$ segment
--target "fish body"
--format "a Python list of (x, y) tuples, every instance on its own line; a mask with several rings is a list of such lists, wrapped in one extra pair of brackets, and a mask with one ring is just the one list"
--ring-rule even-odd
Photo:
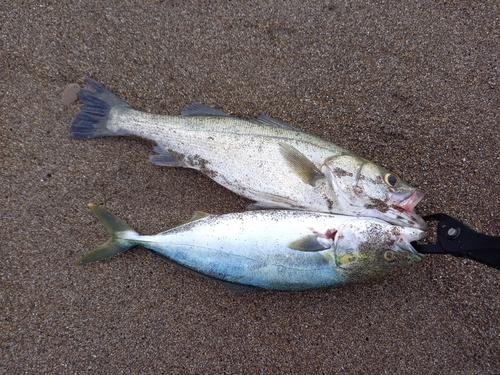
[(425, 222), (413, 210), (424, 195), (394, 174), (362, 157), (332, 143), (298, 130), (282, 122), (263, 115), (251, 120), (236, 118), (217, 110), (198, 103), (193, 103), (184, 108), (180, 116), (161, 115), (137, 111), (119, 99), (102, 85), (90, 79), (86, 79), (86, 83), (77, 96), (85, 104), (70, 127), (74, 138), (90, 138), (113, 135), (135, 135), (155, 141), (157, 154), (150, 159), (159, 165), (195, 168), (232, 191), (256, 202), (255, 207), (302, 210), (379, 218), (395, 225), (425, 228)]
[(381, 220), (370, 218), (360, 218), (312, 212), (283, 210), (260, 210), (214, 216), (208, 215), (155, 235), (139, 235), (124, 222), (102, 207), (90, 205), (91, 209), (112, 235), (111, 239), (83, 257), (79, 263), (90, 263), (127, 250), (136, 246), (147, 248), (188, 269), (220, 281), (272, 290), (303, 290), (313, 288), (338, 286), (348, 283), (367, 281), (385, 276), (421, 260), (423, 256), (417, 253), (410, 243), (423, 237), (424, 231), (414, 228), (393, 226)]

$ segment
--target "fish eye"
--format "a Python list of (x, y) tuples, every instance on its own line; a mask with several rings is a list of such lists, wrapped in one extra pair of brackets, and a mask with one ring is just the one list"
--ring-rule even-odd
[(383, 254), (384, 259), (389, 262), (391, 262), (395, 260), (396, 259), (396, 255), (394, 251), (390, 250), (385, 250)]
[(397, 175), (390, 173), (386, 173), (384, 177), (384, 180), (386, 184), (392, 187), (396, 186), (400, 181), (399, 175), (398, 177)]

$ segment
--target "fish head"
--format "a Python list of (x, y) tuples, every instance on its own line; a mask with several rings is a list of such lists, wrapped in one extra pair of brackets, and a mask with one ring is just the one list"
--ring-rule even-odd
[(365, 218), (358, 218), (348, 222), (337, 231), (333, 244), (336, 266), (346, 272), (348, 282), (360, 282), (380, 278), (394, 273), (403, 268), (411, 265), (422, 260), (425, 256), (418, 253), (410, 243), (425, 237), (425, 231), (415, 228), (395, 226), (377, 219)]
[(419, 215), (415, 213), (414, 208), (423, 197), (423, 193), (408, 184), (397, 175), (372, 162), (353, 154), (343, 154), (325, 159), (322, 171), (326, 178), (334, 199), (345, 214), (378, 218), (395, 225), (408, 226), (422, 229), (426, 229), (426, 223)]

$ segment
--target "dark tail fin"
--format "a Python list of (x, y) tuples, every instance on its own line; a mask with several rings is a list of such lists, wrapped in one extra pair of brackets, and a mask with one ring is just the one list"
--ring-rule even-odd
[(94, 138), (112, 135), (123, 135), (123, 133), (112, 131), (107, 128), (109, 113), (112, 108), (117, 107), (125, 108), (130, 106), (112, 93), (101, 84), (89, 78), (85, 78), (85, 85), (81, 88), (77, 94), (78, 99), (84, 103), (80, 113), (76, 116), (71, 125), (71, 133), (74, 138)]
[(95, 262), (112, 256), (119, 253), (124, 252), (136, 246), (133, 242), (122, 237), (123, 232), (134, 232), (137, 236), (137, 233), (131, 229), (127, 223), (102, 207), (91, 204), (88, 206), (106, 228), (111, 235), (111, 238), (106, 242), (85, 255), (75, 263), (80, 264), (85, 264)]

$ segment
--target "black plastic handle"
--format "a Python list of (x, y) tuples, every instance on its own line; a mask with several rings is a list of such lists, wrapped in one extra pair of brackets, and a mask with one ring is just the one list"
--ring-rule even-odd
[[(437, 236), (438, 242), (445, 251), (443, 252), (459, 257), (466, 257), (495, 268), (500, 269), (500, 237), (484, 235), (473, 230), (461, 222), (445, 214), (438, 214), (425, 217), (424, 220), (438, 220)], [(429, 253), (437, 253), (437, 251), (429, 251)]]

